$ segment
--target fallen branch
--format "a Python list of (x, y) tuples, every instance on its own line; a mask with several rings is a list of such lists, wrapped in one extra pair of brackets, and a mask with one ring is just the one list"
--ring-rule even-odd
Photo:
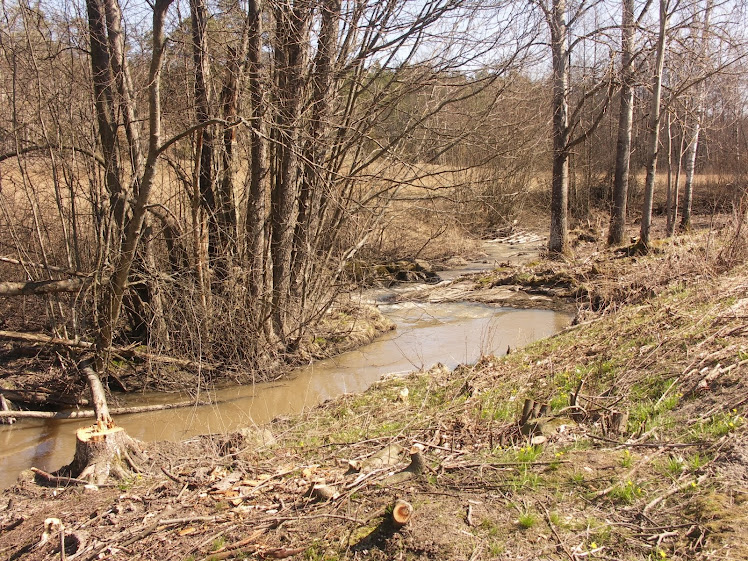
[(93, 275), (89, 273), (84, 273), (50, 265), (46, 265), (39, 263), (24, 261), (4, 256), (0, 256), (0, 262), (4, 262), (22, 266), (28, 268), (33, 268), (42, 269), (77, 277), (86, 278)]
[(284, 559), (302, 553), (308, 549), (305, 546), (300, 548), (277, 548), (258, 552), (261, 558)]
[(165, 466), (161, 466), (160, 468), (163, 473), (170, 479), (175, 482), (181, 485), (185, 485), (185, 483), (182, 479), (168, 471)]
[(63, 476), (56, 476), (35, 467), (31, 467), (30, 470), (35, 474), (48, 483), (56, 486), (79, 485), (90, 485), (90, 482), (86, 480)]
[(262, 528), (256, 530), (248, 537), (220, 548), (213, 552), (202, 561), (206, 561), (209, 559), (213, 559), (217, 561), (221, 559), (225, 559), (236, 554), (239, 549), (252, 544), (267, 531), (267, 528)]
[[(630, 481), (634, 476), (642, 467), (651, 463), (652, 459), (659, 455), (664, 451), (660, 450), (648, 458), (640, 462), (631, 469), (622, 480), (626, 481)], [(608, 487), (597, 492), (592, 495), (592, 498), (596, 499), (606, 495), (620, 485), (620, 482), (616, 482)]]
[(664, 493), (655, 498), (646, 505), (643, 510), (643, 514), (646, 516), (655, 506), (667, 498), (690, 487), (694, 487), (703, 483), (706, 479), (708, 475), (704, 474), (695, 480), (690, 480), (677, 486), (673, 487)]
[(545, 506), (542, 506), (546, 519), (546, 521), (551, 530), (559, 545), (567, 556), (570, 561), (575, 561), (574, 555), (569, 549), (565, 542), (561, 538), (558, 533), (552, 521), (550, 514), (548, 510)]
[(198, 522), (209, 522), (214, 523), (226, 521), (229, 517), (225, 515), (222, 516), (218, 515), (211, 515), (209, 516), (196, 516), (184, 517), (169, 519), (163, 519), (159, 521), (158, 526), (161, 527), (177, 525)]

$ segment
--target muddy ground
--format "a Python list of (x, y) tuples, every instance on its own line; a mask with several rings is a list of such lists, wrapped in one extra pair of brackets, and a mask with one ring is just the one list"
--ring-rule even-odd
[[(576, 326), (500, 359), (492, 358), (451, 371), (441, 368), (383, 380), (362, 395), (345, 395), (301, 415), (230, 435), (147, 445), (137, 462), (142, 472), (106, 487), (40, 485), (28, 471), (0, 497), (0, 559), (239, 559), (243, 558), (348, 559), (623, 559), (748, 559), (748, 423), (748, 270), (743, 252), (745, 244), (728, 225), (722, 231), (703, 230), (660, 244), (648, 256), (609, 251), (594, 242), (576, 259), (508, 266), (461, 281), (477, 299), (487, 292), (522, 286), (548, 297), (571, 296), (580, 310)], [(412, 506), (412, 516), (402, 527), (394, 522), (392, 510), (399, 499)], [(442, 298), (439, 285), (420, 297)]]

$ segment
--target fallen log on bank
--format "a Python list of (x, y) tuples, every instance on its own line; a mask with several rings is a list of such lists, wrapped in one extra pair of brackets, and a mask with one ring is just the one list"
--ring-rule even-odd
[(6, 399), (15, 404), (22, 403), (37, 406), (46, 407), (52, 405), (71, 407), (72, 406), (85, 406), (89, 405), (89, 400), (85, 398), (81, 397), (64, 396), (56, 395), (51, 391), (42, 389), (18, 389), (12, 390), (3, 388), (2, 393)]
[(71, 293), (78, 292), (91, 282), (91, 279), (77, 277), (72, 279), (38, 281), (18, 282), (0, 282), (0, 296), (5, 297), (31, 295), (38, 295), (62, 293)]
[[(21, 418), (50, 419), (69, 419), (96, 418), (96, 413), (92, 410), (80, 410), (76, 411), (0, 411), (0, 418), (10, 417)], [(184, 401), (173, 403), (114, 408), (110, 409), (110, 413), (116, 415), (141, 413), (164, 410), (188, 407), (198, 405), (205, 405), (205, 402)]]
[[(108, 350), (117, 355), (127, 358), (135, 358), (179, 366), (186, 368), (198, 368), (209, 371), (216, 370), (219, 365), (199, 362), (167, 356), (155, 354), (126, 347), (110, 347)], [(50, 336), (42, 333), (32, 333), (0, 330), (0, 338), (25, 341), (33, 343), (37, 343), (63, 346), (72, 348), (90, 350), (94, 349), (94, 344), (88, 341), (74, 340)]]

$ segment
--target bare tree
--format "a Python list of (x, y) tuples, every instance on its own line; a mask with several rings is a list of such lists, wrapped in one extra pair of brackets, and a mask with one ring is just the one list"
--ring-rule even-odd
[[(604, 26), (570, 40), (571, 31), (575, 24), (579, 23), (593, 6), (581, 1), (571, 9), (565, 0), (552, 0), (538, 3), (543, 13), (550, 32), (550, 46), (552, 62), (552, 125), (553, 157), (551, 187), (550, 232), (548, 248), (551, 253), (565, 254), (569, 251), (568, 236), (569, 161), (574, 148), (588, 139), (601, 123), (607, 111), (614, 89), (610, 66), (604, 69), (601, 76), (588, 88), (586, 84), (574, 107), (570, 108), (572, 89), (570, 79), (570, 62), (574, 48), (590, 38), (604, 31)], [(592, 105), (596, 101), (595, 114), (585, 127), (581, 121), (582, 112), (586, 105)], [(596, 99), (596, 94), (604, 91), (601, 101)]]
[(608, 244), (613, 245), (622, 244), (624, 237), (627, 210), (628, 188), (632, 134), (634, 81), (635, 77), (634, 68), (635, 27), (634, 0), (622, 0), (621, 41), (621, 68), (620, 73), (621, 79), (620, 106), (617, 137), (615, 171), (613, 189), (613, 200), (608, 237)]
[[(683, 204), (681, 215), (681, 227), (687, 229), (691, 226), (691, 212), (696, 158), (703, 115), (706, 89), (706, 83), (702, 81), (697, 87), (693, 109), (688, 118), (688, 123), (686, 128), (688, 135), (686, 142), (687, 149), (685, 155), (685, 178)], [(705, 0), (705, 5), (701, 32), (700, 51), (705, 61), (709, 61), (709, 48), (710, 20), (713, 4), (713, 0)]]
[(650, 105), (649, 130), (649, 138), (647, 148), (647, 161), (644, 199), (641, 222), (639, 244), (645, 249), (649, 247), (654, 193), (659, 145), (661, 117), (662, 74), (663, 72), (671, 5), (669, 0), (659, 0), (659, 30), (657, 36), (656, 51), (652, 81), (652, 99)]

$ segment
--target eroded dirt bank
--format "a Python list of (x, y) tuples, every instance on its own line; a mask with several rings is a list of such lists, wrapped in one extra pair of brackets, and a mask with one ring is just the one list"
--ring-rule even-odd
[[(697, 233), (643, 257), (600, 252), (575, 262), (541, 262), (474, 278), (475, 288), (513, 283), (539, 286), (536, 280), (564, 278), (586, 309), (574, 328), (501, 359), (489, 359), (451, 372), (442, 368), (384, 380), (362, 395), (347, 395), (299, 416), (227, 436), (150, 445), (142, 474), (117, 486), (91, 490), (78, 486), (42, 487), (27, 477), (0, 496), (0, 559), (59, 559), (60, 532), (65, 538), (68, 559), (209, 559), (250, 558), (347, 559), (748, 559), (744, 536), (748, 530), (748, 430), (744, 419), (748, 392), (748, 267), (710, 233)], [(412, 506), (411, 519), (400, 528), (392, 520), (392, 509), (398, 499)], [(40, 543), (47, 518), (59, 518), (65, 529), (52, 527), (47, 542)]]

